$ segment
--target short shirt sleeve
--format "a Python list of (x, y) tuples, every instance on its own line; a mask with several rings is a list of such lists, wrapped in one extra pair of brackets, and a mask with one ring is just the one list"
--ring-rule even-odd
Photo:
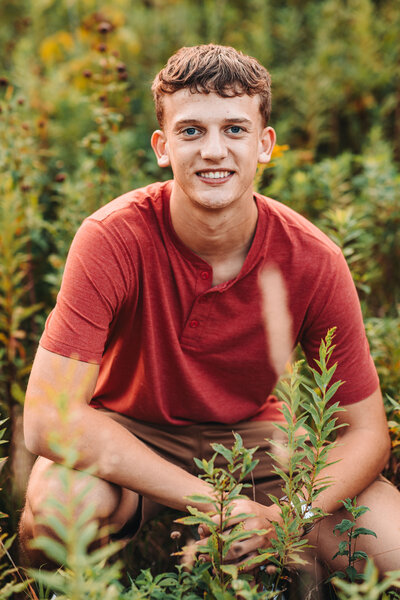
[(342, 253), (338, 252), (334, 264), (330, 264), (320, 275), (314, 298), (309, 310), (300, 342), (310, 366), (316, 368), (315, 359), (318, 359), (320, 342), (330, 328), (336, 327), (334, 340), (335, 348), (328, 366), (338, 363), (333, 377), (330, 383), (340, 380), (344, 382), (335, 395), (334, 401), (339, 401), (341, 405), (351, 404), (363, 400), (373, 393), (379, 385), (379, 379), (371, 355), (364, 327), (359, 299), (349, 269)]
[(109, 233), (102, 222), (89, 218), (82, 224), (73, 241), (67, 259), (61, 287), (57, 299), (57, 303), (47, 320), (44, 332), (39, 343), (42, 347), (52, 352), (86, 362), (100, 364), (112, 322), (131, 289), (134, 276), (131, 265), (117, 237)]

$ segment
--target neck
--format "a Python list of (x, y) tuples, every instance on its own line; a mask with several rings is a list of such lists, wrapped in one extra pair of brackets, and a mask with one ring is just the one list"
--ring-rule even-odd
[(183, 243), (213, 267), (215, 271), (221, 270), (221, 277), (214, 276), (214, 284), (218, 283), (217, 278), (225, 280), (237, 275), (243, 264), (252, 242), (256, 227), (258, 216), (257, 206), (254, 200), (245, 203), (239, 212), (233, 205), (220, 210), (210, 209), (178, 202), (172, 193), (171, 198), (171, 220), (176, 233)]

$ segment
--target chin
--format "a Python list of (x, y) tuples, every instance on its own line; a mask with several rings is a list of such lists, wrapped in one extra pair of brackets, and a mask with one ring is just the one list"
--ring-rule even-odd
[(216, 198), (210, 199), (195, 199), (196, 204), (208, 209), (215, 209), (213, 210), (224, 208), (232, 204), (234, 200), (228, 199), (226, 197), (220, 199)]

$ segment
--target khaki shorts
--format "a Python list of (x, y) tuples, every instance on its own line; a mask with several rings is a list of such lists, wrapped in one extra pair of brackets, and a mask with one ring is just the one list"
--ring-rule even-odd
[[(274, 473), (272, 460), (267, 453), (276, 450), (270, 440), (283, 439), (283, 435), (271, 421), (261, 421), (243, 422), (232, 425), (225, 425), (210, 423), (179, 426), (151, 424), (135, 420), (120, 414), (104, 409), (100, 409), (145, 443), (150, 448), (165, 459), (189, 472), (194, 475), (200, 474), (193, 460), (194, 457), (209, 460), (214, 453), (210, 445), (215, 442), (231, 448), (234, 442), (233, 431), (239, 433), (243, 440), (244, 446), (249, 449), (259, 446), (253, 457), (260, 461), (246, 480), (252, 487), (244, 488), (243, 492), (256, 501), (267, 505), (272, 503), (267, 495), (272, 494), (278, 497), (282, 496), (281, 479)], [(147, 506), (147, 511), (144, 505), (156, 504), (145, 498), (140, 498), (140, 503), (138, 511), (114, 537), (118, 539), (132, 538), (147, 519), (143, 515), (151, 514), (152, 516), (158, 512), (154, 507)], [(222, 456), (218, 455), (215, 463), (218, 468), (226, 464)]]

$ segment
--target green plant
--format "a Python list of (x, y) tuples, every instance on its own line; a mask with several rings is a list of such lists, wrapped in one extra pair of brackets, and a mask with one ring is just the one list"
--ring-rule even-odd
[[(2, 526), (0, 529), (0, 598), (4, 599), (11, 598), (15, 595), (29, 588), (31, 593), (32, 600), (37, 600), (31, 584), (31, 580), (27, 579), (16, 565), (10, 553), (13, 544), (15, 540), (16, 534), (9, 538), (7, 533), (2, 531)], [(0, 420), (0, 444), (6, 444), (4, 437), (6, 430), (3, 426), (7, 419)], [(4, 457), (0, 459), (0, 472), (8, 458)], [(0, 512), (0, 519), (4, 519), (8, 516), (4, 512)], [(2, 562), (4, 560), (7, 562)]]
[(68, 449), (68, 459), (58, 469), (58, 477), (67, 501), (64, 503), (55, 498), (48, 499), (46, 516), (42, 521), (44, 525), (52, 530), (53, 536), (44, 535), (37, 537), (31, 547), (41, 550), (52, 560), (61, 565), (57, 571), (31, 570), (31, 574), (40, 583), (57, 592), (58, 597), (70, 600), (81, 600), (85, 598), (112, 599), (117, 597), (117, 593), (120, 588), (117, 582), (120, 576), (121, 562), (110, 560), (120, 548), (120, 543), (104, 543), (108, 538), (108, 528), (99, 528), (97, 523), (93, 518), (94, 508), (91, 504), (82, 510), (81, 506), (82, 500), (90, 490), (91, 483), (87, 484), (78, 494), (73, 494), (79, 474), (73, 471), (72, 466), (77, 457), (75, 453)]
[(339, 556), (346, 556), (348, 560), (348, 564), (344, 572), (340, 571), (336, 571), (331, 577), (335, 577), (343, 579), (347, 579), (351, 582), (359, 581), (364, 579), (364, 575), (357, 572), (355, 567), (355, 563), (360, 560), (366, 560), (368, 557), (366, 553), (362, 551), (356, 550), (356, 541), (360, 535), (371, 535), (377, 537), (375, 532), (363, 527), (357, 527), (356, 522), (359, 517), (370, 509), (365, 506), (357, 506), (357, 498), (352, 499), (348, 498), (342, 501), (344, 506), (353, 519), (343, 519), (340, 523), (335, 526), (334, 531), (347, 535), (347, 540), (340, 541), (338, 550), (333, 557), (333, 559)]
[(395, 589), (400, 589), (400, 571), (390, 572), (382, 579), (379, 578), (378, 571), (371, 560), (367, 560), (366, 566), (363, 575), (362, 581), (351, 581), (338, 577), (333, 579), (333, 583), (339, 600), (392, 600), (400, 598), (399, 594)]
[[(318, 509), (311, 517), (307, 514), (307, 507), (311, 506), (315, 499), (332, 482), (323, 476), (322, 470), (329, 465), (328, 451), (334, 444), (332, 436), (337, 429), (335, 414), (340, 409), (337, 403), (331, 402), (341, 382), (329, 385), (337, 365), (327, 367), (334, 348), (333, 342), (334, 327), (321, 342), (317, 369), (311, 369), (318, 391), (305, 384), (312, 399), (303, 400), (300, 391), (302, 382), (299, 376), (299, 363), (294, 364), (289, 380), (282, 382), (280, 394), (284, 401), (283, 412), (286, 424), (277, 426), (288, 438), (283, 460), (279, 454), (271, 454), (276, 462), (275, 471), (282, 479), (287, 501), (282, 505), (282, 500), (270, 495), (271, 500), (281, 508), (282, 523), (274, 523), (276, 537), (272, 539), (270, 548), (259, 550), (259, 556), (246, 562), (246, 567), (269, 562), (276, 566), (274, 575), (262, 574), (263, 587), (273, 596), (282, 592), (285, 570), (289, 567), (306, 563), (299, 554), (308, 547), (307, 538), (302, 536), (304, 527), (325, 514)], [(224, 456), (228, 466), (228, 471), (216, 469), (214, 465), (215, 454), (211, 461), (196, 461), (197, 466), (206, 473), (202, 476), (213, 487), (215, 496), (194, 496), (189, 499), (199, 503), (212, 503), (217, 520), (212, 519), (213, 513), (206, 513), (194, 507), (189, 508), (191, 515), (178, 521), (188, 525), (206, 525), (211, 532), (206, 545), (202, 550), (208, 557), (220, 589), (226, 592), (238, 579), (241, 571), (236, 566), (226, 563), (225, 558), (232, 544), (253, 534), (262, 534), (266, 531), (250, 532), (244, 530), (240, 523), (231, 529), (227, 526), (231, 512), (231, 503), (238, 498), (243, 486), (240, 482), (255, 465), (252, 456), (255, 449), (248, 451), (243, 449), (240, 437), (235, 436), (235, 444), (232, 450), (216, 444), (213, 449)], [(305, 429), (306, 433), (301, 433), (301, 428)]]
[(4, 92), (0, 91), (0, 299), (0, 408), (10, 419), (10, 448), (8, 452), (10, 459), (8, 467), (12, 475), (12, 489), (14, 497), (22, 498), (30, 465), (29, 459), (23, 445), (21, 416), (24, 399), (24, 392), (37, 340), (35, 317), (44, 306), (38, 301), (35, 283), (35, 250), (43, 225), (38, 199), (43, 183), (42, 165), (38, 150), (37, 128), (23, 98), (18, 96), (12, 86), (8, 85)]
[[(242, 522), (235, 526), (229, 527), (233, 507), (236, 500), (244, 497), (241, 493), (243, 488), (251, 486), (242, 482), (254, 468), (258, 461), (253, 460), (253, 455), (257, 448), (248, 450), (243, 447), (242, 438), (234, 432), (235, 442), (231, 450), (220, 444), (211, 444), (215, 452), (210, 461), (194, 459), (197, 467), (205, 473), (200, 475), (213, 489), (212, 495), (193, 495), (188, 498), (193, 502), (213, 505), (213, 510), (207, 513), (189, 505), (188, 510), (191, 515), (177, 520), (186, 525), (205, 525), (209, 528), (210, 534), (205, 545), (201, 546), (199, 551), (207, 555), (215, 577), (222, 591), (226, 590), (232, 578), (237, 579), (240, 568), (226, 563), (226, 557), (232, 545), (237, 541), (247, 539), (253, 535), (265, 533), (265, 530), (244, 530)], [(226, 460), (227, 468), (217, 468), (214, 463), (218, 453)], [(235, 517), (245, 519), (249, 515), (240, 514)], [(216, 516), (216, 520), (212, 519), (212, 515)]]
[[(334, 348), (332, 341), (335, 332), (331, 329), (321, 343), (318, 369), (311, 370), (319, 392), (309, 389), (313, 402), (303, 400), (300, 392), (302, 381), (298, 374), (298, 363), (294, 366), (289, 380), (282, 383), (286, 424), (278, 427), (287, 435), (287, 456), (285, 464), (276, 465), (276, 471), (282, 478), (288, 502), (281, 506), (283, 524), (274, 523), (276, 539), (271, 540), (271, 548), (261, 550), (259, 556), (248, 560), (240, 567), (227, 563), (226, 557), (233, 544), (257, 534), (265, 534), (265, 530), (246, 531), (241, 522), (233, 527), (229, 526), (233, 503), (242, 497), (242, 491), (248, 484), (243, 482), (257, 464), (253, 456), (256, 449), (245, 449), (239, 435), (235, 434), (233, 447), (229, 449), (220, 444), (213, 444), (214, 454), (210, 461), (195, 459), (196, 465), (203, 473), (202, 477), (213, 489), (211, 496), (196, 495), (190, 498), (196, 505), (211, 504), (213, 510), (205, 512), (189, 506), (189, 515), (177, 520), (181, 524), (194, 526), (205, 525), (210, 529), (210, 537), (196, 550), (208, 557), (207, 563), (197, 561), (188, 572), (180, 566), (175, 574), (162, 573), (154, 577), (148, 570), (132, 581), (129, 590), (122, 591), (121, 585), (117, 582), (120, 575), (120, 563), (109, 563), (119, 546), (112, 544), (93, 549), (93, 543), (101, 538), (105, 539), (107, 532), (99, 529), (93, 519), (93, 510), (90, 506), (80, 512), (80, 503), (88, 490), (87, 486), (77, 495), (73, 495), (74, 482), (78, 474), (71, 469), (78, 459), (72, 440), (68, 445), (55, 433), (50, 442), (53, 449), (62, 459), (64, 465), (57, 468), (67, 502), (51, 499), (43, 524), (52, 529), (55, 535), (38, 537), (34, 545), (63, 566), (55, 573), (36, 571), (32, 573), (37, 580), (70, 600), (101, 597), (108, 598), (126, 597), (131, 598), (161, 598), (178, 597), (192, 599), (206, 597), (211, 600), (245, 598), (253, 600), (279, 597), (286, 586), (285, 571), (289, 568), (304, 562), (300, 554), (307, 546), (307, 540), (302, 535), (303, 527), (311, 521), (303, 507), (310, 504), (330, 482), (322, 475), (323, 468), (329, 463), (327, 456), (332, 434), (337, 429), (334, 415), (338, 405), (327, 406), (340, 384), (329, 385), (336, 366), (327, 367)], [(258, 587), (250, 584), (253, 576), (243, 573), (243, 566), (253, 568), (268, 562), (278, 567), (274, 576), (260, 570)], [(60, 413), (68, 420), (68, 408), (65, 398), (60, 398)], [(226, 468), (216, 468), (215, 463), (216, 455), (222, 455), (226, 463)], [(318, 519), (323, 513), (319, 510), (311, 519)], [(282, 505), (276, 497), (271, 497), (272, 502)], [(299, 433), (300, 427), (305, 427), (307, 434)], [(244, 519), (250, 515), (243, 514), (235, 516)], [(186, 548), (179, 555), (187, 553)]]
[[(282, 479), (286, 502), (281, 508), (282, 524), (275, 523), (276, 539), (271, 539), (271, 545), (264, 557), (278, 568), (272, 576), (264, 576), (265, 584), (269, 589), (278, 589), (285, 571), (288, 567), (306, 563), (299, 554), (308, 547), (306, 536), (302, 536), (302, 532), (311, 523), (324, 516), (323, 510), (314, 510), (311, 517), (308, 513), (308, 509), (322, 491), (332, 483), (323, 473), (323, 469), (330, 465), (328, 452), (335, 444), (333, 436), (340, 426), (336, 424), (335, 413), (341, 410), (338, 403), (332, 403), (333, 396), (342, 383), (338, 381), (330, 386), (330, 382), (336, 369), (336, 364), (327, 367), (334, 349), (333, 341), (335, 328), (331, 328), (321, 342), (317, 364), (318, 369), (310, 368), (317, 388), (312, 388), (299, 377), (300, 362), (294, 365), (289, 380), (281, 382), (279, 393), (283, 401), (282, 411), (286, 422), (278, 427), (287, 437), (287, 455), (282, 465), (281, 454), (271, 453), (277, 464), (274, 469)], [(271, 501), (280, 506), (283, 500), (270, 495)], [(307, 398), (302, 397), (301, 386), (305, 387), (308, 392)]]

